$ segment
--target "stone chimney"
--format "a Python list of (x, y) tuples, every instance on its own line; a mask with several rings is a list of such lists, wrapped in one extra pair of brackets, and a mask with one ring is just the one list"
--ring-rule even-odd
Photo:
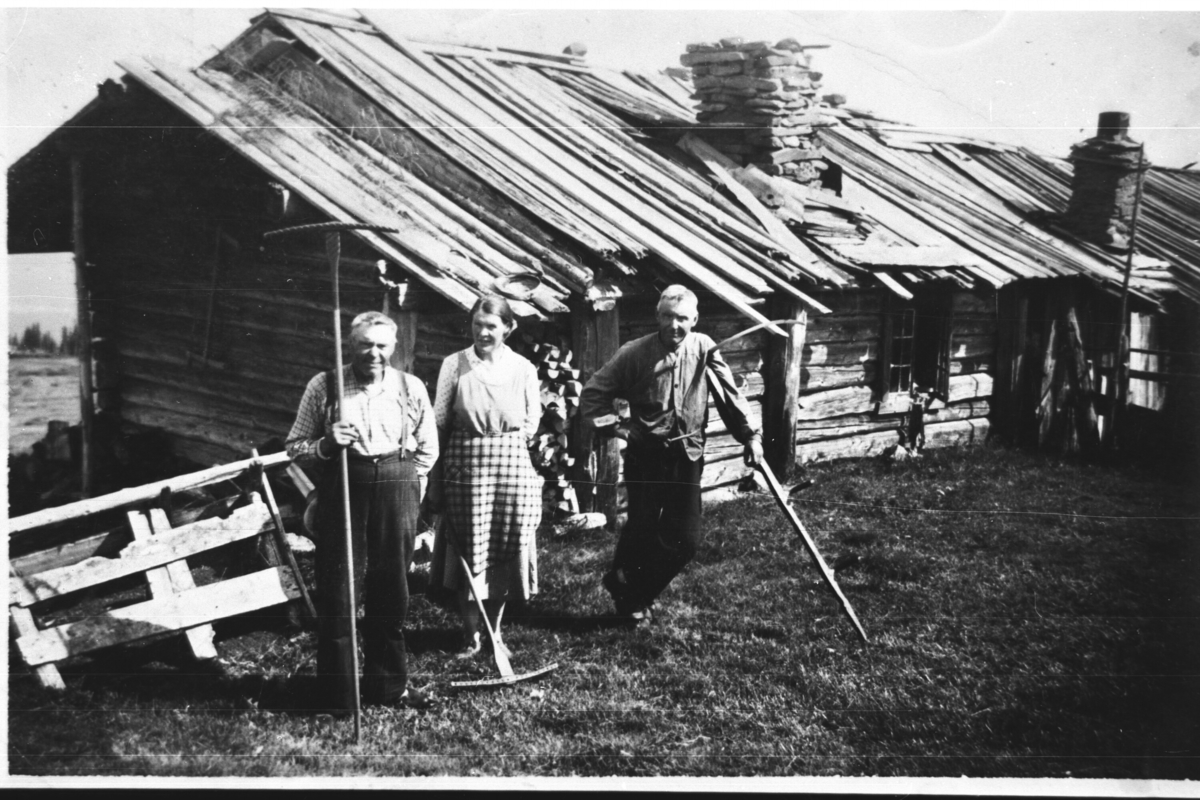
[(751, 163), (769, 174), (785, 176), (807, 186), (820, 186), (817, 161), (821, 154), (812, 136), (816, 115), (813, 109), (820, 73), (811, 70), (811, 57), (795, 39), (787, 38), (775, 44), (765, 41), (747, 42), (736, 36), (713, 43), (688, 44), (680, 63), (692, 70), (693, 98), (699, 100), (697, 119), (704, 126), (700, 134), (704, 140), (744, 167)]
[(1098, 244), (1122, 248), (1128, 248), (1129, 227), (1136, 193), (1141, 145), (1128, 137), (1130, 114), (1122, 112), (1110, 111), (1099, 114), (1097, 135), (1073, 146), (1069, 159), (1074, 165), (1071, 194), (1064, 222), (1065, 226), (1080, 237)]

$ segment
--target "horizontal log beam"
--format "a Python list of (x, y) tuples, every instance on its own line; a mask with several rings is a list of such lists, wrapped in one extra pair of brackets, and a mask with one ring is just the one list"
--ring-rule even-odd
[(730, 452), (710, 459), (706, 457), (706, 462), (702, 482), (702, 490), (726, 485), (739, 481), (753, 473), (753, 469), (744, 465), (741, 446), (739, 446), (736, 452)]
[(862, 414), (873, 410), (876, 401), (875, 394), (871, 387), (863, 385), (842, 387), (801, 395), (799, 402), (798, 424), (803, 424), (809, 420), (816, 420), (848, 414)]
[(9, 535), (77, 518), (158, 498), (164, 491), (175, 492), (219, 482), (243, 473), (256, 463), (261, 463), (265, 467), (286, 463), (291, 460), (285, 451), (257, 458), (242, 460), (179, 476), (52, 508), (15, 518), (9, 521)]
[(886, 431), (894, 431), (900, 428), (900, 419), (896, 417), (872, 419), (864, 418), (859, 415), (853, 415), (841, 425), (830, 427), (810, 428), (808, 427), (797, 429), (796, 444), (804, 444), (847, 437), (854, 437)]
[(879, 455), (888, 447), (899, 443), (899, 430), (888, 430), (823, 441), (799, 444), (796, 453), (797, 463), (803, 464), (845, 458), (860, 458)]
[(878, 365), (874, 362), (842, 366), (810, 366), (806, 365), (802, 368), (801, 385), (801, 391), (811, 391), (822, 388), (831, 388), (860, 385), (869, 385), (874, 381)]
[(993, 392), (993, 376), (986, 373), (974, 373), (970, 374), (951, 376), (949, 383), (949, 392), (948, 403), (954, 403), (972, 399), (990, 397)]
[(924, 430), (926, 448), (970, 445), (982, 443), (987, 437), (990, 427), (989, 420), (982, 418), (967, 419), (940, 423), (926, 424)]

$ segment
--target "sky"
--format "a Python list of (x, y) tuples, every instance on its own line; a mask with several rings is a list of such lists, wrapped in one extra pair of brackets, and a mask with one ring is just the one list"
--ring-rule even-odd
[[(822, 92), (845, 94), (851, 106), (904, 122), (1015, 143), (1065, 157), (1071, 144), (1094, 135), (1099, 112), (1118, 109), (1132, 114), (1132, 137), (1145, 143), (1149, 162), (1177, 168), (1200, 160), (1200, 14), (1181, 3), (1155, 5), (1178, 10), (1129, 11), (1121, 4), (1090, 3), (1091, 12), (1036, 10), (1049, 3), (970, 10), (971, 2), (953, 3), (959, 10), (883, 11), (871, 5), (840, 2), (838, 11), (785, 10), (766, 4), (760, 10), (736, 11), (692, 4), (692, 11), (669, 10), (644, 1), (636, 9), (598, 6), (585, 12), (523, 2), (522, 7), (453, 8), (453, 1), (436, 10), (397, 7), (365, 11), (394, 33), (420, 38), (512, 47), (555, 53), (574, 41), (588, 45), (587, 61), (603, 66), (654, 69), (676, 65), (687, 44), (733, 35), (774, 41), (791, 35), (806, 44), (831, 45), (814, 53), (814, 68), (823, 73)], [(8, 166), (94, 97), (97, 83), (122, 75), (116, 59), (148, 55), (191, 66), (208, 58), (244, 30), (262, 7), (234, 8), (6, 7), (2, 20), (4, 163)], [(59, 259), (57, 266), (18, 259), (9, 263), (9, 331), (24, 329), (32, 309), (54, 306), (73, 319), (69, 260)]]

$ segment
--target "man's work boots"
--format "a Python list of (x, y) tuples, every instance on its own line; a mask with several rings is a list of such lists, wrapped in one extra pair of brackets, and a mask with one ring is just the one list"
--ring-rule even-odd
[(613, 599), (616, 615), (622, 618), (634, 627), (642, 627), (651, 623), (653, 619), (652, 604), (641, 605), (629, 597), (628, 587), (620, 570), (614, 570), (604, 574), (602, 578), (602, 584)]

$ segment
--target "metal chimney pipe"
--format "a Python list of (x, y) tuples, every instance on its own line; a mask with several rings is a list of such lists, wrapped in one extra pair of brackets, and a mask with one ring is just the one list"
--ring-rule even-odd
[(1118, 111), (1107, 111), (1099, 113), (1097, 137), (1108, 140), (1114, 140), (1126, 138), (1130, 126), (1131, 118), (1129, 113)]

